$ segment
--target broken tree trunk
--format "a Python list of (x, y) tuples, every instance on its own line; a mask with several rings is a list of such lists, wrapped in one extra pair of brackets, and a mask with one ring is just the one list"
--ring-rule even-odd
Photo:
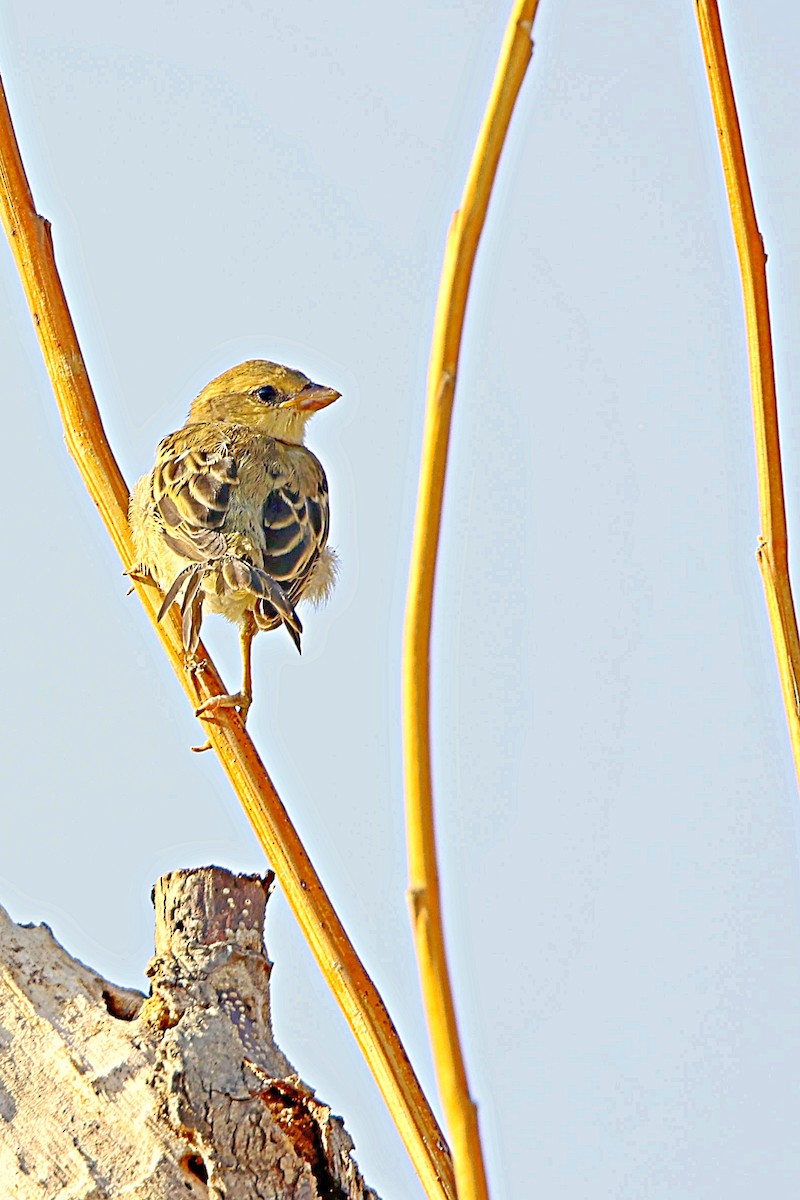
[(166, 874), (155, 886), (156, 952), (149, 966), (152, 996), (114, 986), (66, 953), (46, 926), (16, 926), (0, 908), (0, 1195), (15, 1200), (113, 1200), (187, 1200), (191, 1197), (233, 1200), (378, 1200), (364, 1184), (352, 1155), (352, 1142), (341, 1123), (301, 1080), (275, 1043), (271, 1027), (269, 993), (270, 964), (263, 941), (263, 920), (273, 877), (237, 876), (218, 867)]

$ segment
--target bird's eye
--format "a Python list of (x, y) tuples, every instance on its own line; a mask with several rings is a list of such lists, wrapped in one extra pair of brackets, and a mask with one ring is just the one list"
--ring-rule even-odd
[(274, 403), (278, 395), (277, 389), (274, 386), (266, 385), (256, 390), (255, 394), (262, 402), (267, 404)]

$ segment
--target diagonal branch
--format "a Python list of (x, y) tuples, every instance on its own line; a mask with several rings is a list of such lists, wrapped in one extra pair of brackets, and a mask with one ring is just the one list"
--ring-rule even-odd
[[(241, 720), (228, 710), (207, 725), (208, 736), (275, 872), (289, 904), (377, 1082), (430, 1200), (453, 1200), (455, 1193), (452, 1168), (446, 1144), (382, 1001), (351, 944)], [(36, 212), (0, 81), (0, 212), (17, 265), (63, 422), (67, 446), (126, 568), (134, 563), (127, 517), (128, 491), (105, 435), (54, 260), (49, 223)], [(173, 611), (160, 624), (156, 620), (161, 597), (157, 589), (137, 582), (136, 589), (192, 706), (224, 690), (213, 663), (201, 645), (196, 653), (202, 668), (195, 674), (185, 670), (179, 622)]]
[(531, 30), (539, 0), (516, 0), (509, 20), (489, 101), (476, 145), (461, 204), (452, 221), (448, 235), (434, 325), (427, 386), (427, 407), (405, 620), (403, 675), (403, 725), (410, 901), (422, 989), (439, 1088), (452, 1147), (459, 1200), (485, 1200), (487, 1194), (476, 1108), (469, 1093), (448, 970), (442, 921), (434, 826), (430, 737), (430, 648), (433, 597), (450, 429), (462, 332), (472, 271), (498, 163), (513, 109), (532, 51)]
[(716, 0), (696, 0), (697, 15), (717, 129), (741, 277), (749, 355), (760, 513), (762, 529), (758, 553), (796, 770), (800, 780), (800, 644), (788, 566), (788, 546), (766, 273), (766, 255), (757, 223)]

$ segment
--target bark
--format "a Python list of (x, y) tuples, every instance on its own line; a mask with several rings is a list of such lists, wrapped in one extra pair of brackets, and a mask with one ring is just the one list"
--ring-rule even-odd
[(151, 996), (114, 986), (66, 953), (46, 926), (16, 926), (0, 908), (0, 1195), (11, 1200), (97, 1200), (124, 1196), (126, 1200), (209, 1200), (378, 1200), (363, 1183), (352, 1155), (352, 1142), (341, 1123), (303, 1082), (273, 1040), (268, 984), (271, 967), (263, 943), (264, 912), (273, 877), (241, 876), (213, 867), (168, 874), (155, 885), (156, 953), (149, 966)]

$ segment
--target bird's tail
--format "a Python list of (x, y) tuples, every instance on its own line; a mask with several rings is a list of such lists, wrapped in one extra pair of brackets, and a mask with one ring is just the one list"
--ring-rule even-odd
[(301, 647), (302, 624), (284, 588), (268, 573), (239, 557), (230, 557), (223, 562), (217, 581), (217, 594), (241, 591), (249, 592), (255, 596), (254, 614), (257, 626), (262, 630), (272, 629), (281, 623), (285, 625), (299, 652)]
[[(299, 652), (301, 647), (302, 624), (286, 592), (272, 576), (240, 557), (230, 556), (224, 559), (191, 564), (179, 573), (166, 593), (157, 617), (159, 622), (184, 588), (180, 603), (183, 645), (188, 654), (193, 654), (198, 645), (202, 621), (203, 601), (207, 581), (216, 593), (221, 596), (247, 592), (255, 599), (252, 607), (257, 626), (262, 630), (272, 629), (281, 623), (285, 625)], [(214, 576), (212, 583), (208, 576)]]

